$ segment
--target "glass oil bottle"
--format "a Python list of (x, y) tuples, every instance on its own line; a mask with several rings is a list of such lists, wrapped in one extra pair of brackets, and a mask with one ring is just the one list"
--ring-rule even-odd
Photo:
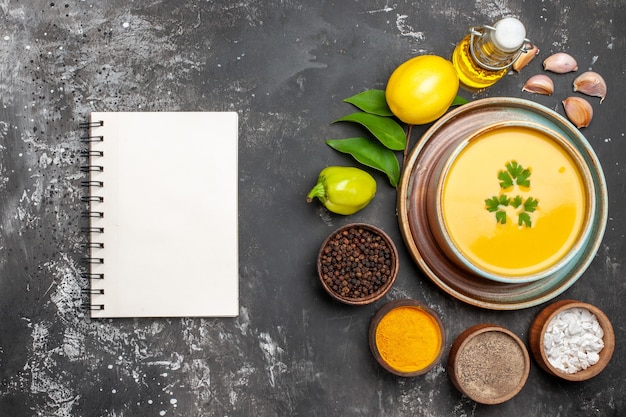
[(493, 26), (471, 27), (468, 35), (457, 44), (452, 56), (452, 62), (458, 74), (461, 84), (471, 90), (481, 90), (494, 84), (506, 74), (511, 66), (520, 55), (527, 52), (527, 48), (530, 42), (526, 37), (526, 31), (523, 25), (517, 18), (507, 17), (496, 22)]

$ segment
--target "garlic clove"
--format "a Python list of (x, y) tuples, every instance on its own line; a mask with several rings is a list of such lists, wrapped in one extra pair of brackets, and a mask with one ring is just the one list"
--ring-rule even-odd
[(588, 126), (592, 119), (593, 115), (593, 109), (590, 103), (582, 97), (569, 97), (562, 101), (568, 119), (578, 128), (580, 128)]
[(529, 78), (523, 86), (522, 91), (524, 91), (537, 94), (548, 95), (548, 96), (552, 94), (554, 90), (554, 85), (552, 79), (546, 75), (542, 74), (538, 74)]
[(578, 76), (573, 83), (573, 91), (596, 97), (600, 97), (600, 102), (602, 102), (606, 96), (607, 88), (606, 82), (600, 74), (592, 71), (587, 71)]
[(571, 55), (562, 52), (558, 52), (550, 56), (544, 60), (543, 65), (545, 70), (561, 74), (569, 72), (575, 71), (579, 68), (576, 61)]
[(512, 65), (512, 69), (516, 71), (516, 72), (520, 72), (522, 68), (526, 66), (538, 55), (540, 51), (536, 45), (530, 45), (530, 46), (525, 53), (521, 53), (520, 55)]

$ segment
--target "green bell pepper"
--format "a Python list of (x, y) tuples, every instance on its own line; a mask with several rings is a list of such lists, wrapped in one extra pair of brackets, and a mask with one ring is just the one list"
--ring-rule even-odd
[(307, 202), (311, 202), (316, 197), (320, 200), (323, 205), (330, 211), (338, 214), (347, 215), (353, 214), (367, 206), (374, 197), (376, 192), (376, 181), (370, 174), (358, 168), (352, 167), (330, 166), (322, 170), (319, 175), (317, 183), (311, 190), (307, 196)]

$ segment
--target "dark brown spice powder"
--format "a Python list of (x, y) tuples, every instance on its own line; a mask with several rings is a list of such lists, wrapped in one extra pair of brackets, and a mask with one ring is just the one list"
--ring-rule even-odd
[(343, 298), (354, 299), (366, 298), (375, 294), (391, 278), (393, 267), (393, 257), (392, 250), (382, 236), (365, 228), (354, 227), (339, 232), (330, 238), (322, 250), (320, 258), (320, 263), (322, 278), (327, 286), (334, 292)]
[(466, 343), (459, 354), (456, 365), (457, 369), (456, 373), (460, 384), (470, 397), (488, 400), (498, 399), (511, 393), (523, 379), (525, 374), (525, 355), (515, 340), (505, 333), (494, 331), (488, 331), (477, 335)]

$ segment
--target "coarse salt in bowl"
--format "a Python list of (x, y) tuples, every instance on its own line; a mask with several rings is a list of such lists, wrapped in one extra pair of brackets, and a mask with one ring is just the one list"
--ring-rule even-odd
[(612, 326), (607, 316), (598, 308), (590, 304), (572, 300), (561, 300), (548, 306), (538, 313), (531, 325), (529, 333), (529, 343), (531, 351), (535, 359), (542, 368), (550, 374), (569, 381), (583, 381), (598, 375), (609, 363), (613, 353), (615, 344), (615, 338)]

